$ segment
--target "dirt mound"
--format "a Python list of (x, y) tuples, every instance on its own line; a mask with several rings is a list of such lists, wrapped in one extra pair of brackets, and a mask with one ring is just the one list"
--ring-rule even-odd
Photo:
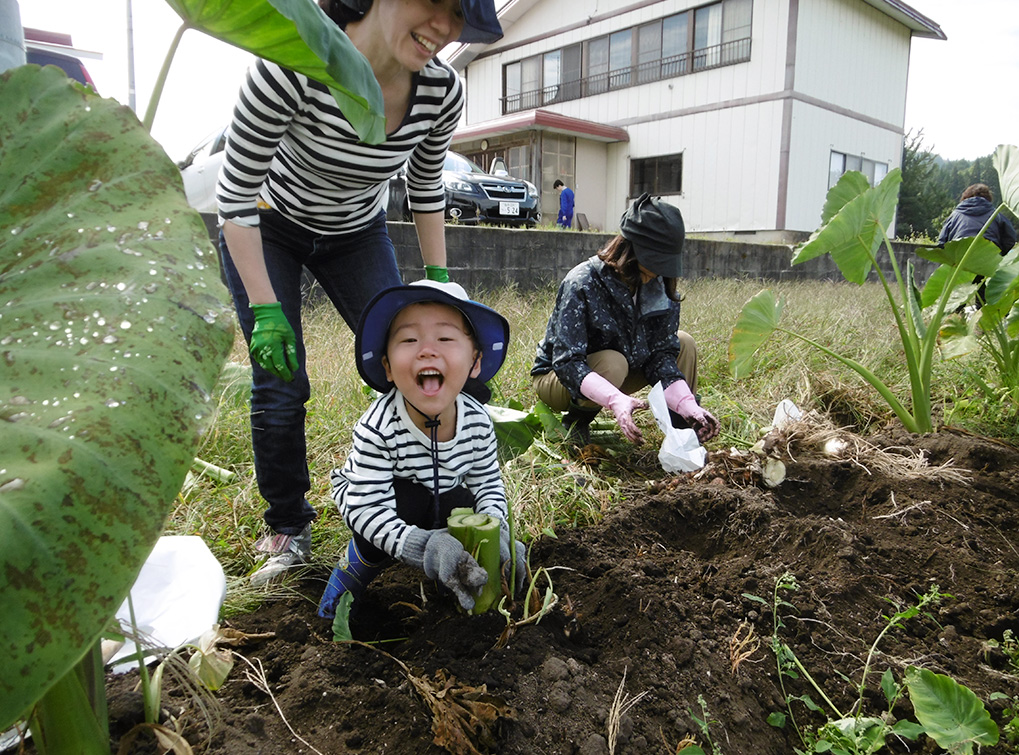
[[(295, 739), (268, 695), (236, 669), (218, 695), (223, 720), (208, 749), (226, 755), (299, 752), (412, 754), (473, 751), (527, 755), (607, 753), (611, 726), (619, 754), (675, 753), (681, 740), (692, 735), (707, 752), (753, 755), (788, 753), (802, 746), (790, 726), (780, 730), (766, 723), (770, 713), (785, 709), (770, 643), (776, 579), (790, 571), (801, 589), (783, 593), (782, 637), (838, 707), (850, 711), (868, 650), (896, 606), (907, 607), (934, 585), (953, 596), (884, 637), (868, 685), (864, 708), (876, 716), (884, 709), (878, 678), (890, 666), (899, 680), (909, 663), (951, 676), (987, 702), (992, 692), (1019, 695), (1019, 677), (1001, 652), (989, 652), (983, 642), (1019, 628), (1019, 514), (1019, 450), (988, 440), (945, 430), (935, 435), (845, 440), (820, 450), (829, 438), (796, 431), (774, 439), (765, 450), (785, 464), (785, 480), (772, 489), (762, 485), (760, 456), (714, 452), (705, 471), (661, 481), (653, 490), (620, 504), (602, 524), (544, 539), (533, 548), (532, 564), (550, 568), (558, 603), (537, 625), (521, 627), (499, 648), (505, 621), (500, 615), (459, 616), (451, 600), (403, 566), (392, 567), (373, 583), (352, 621), (354, 636), (375, 646), (332, 644), (327, 625), (314, 614), (327, 569), (298, 584), (299, 595), (228, 622), (243, 632), (275, 634), (240, 650), (263, 667), (269, 687), (291, 728), (315, 749)], [(112, 683), (111, 708), (129, 711), (128, 676)], [(932, 744), (888, 742), (890, 752), (935, 752)], [(200, 750), (206, 731), (192, 712), (187, 737)], [(801, 725), (823, 720), (799, 704), (794, 710)], [(789, 693), (817, 695), (802, 681), (786, 681)], [(132, 713), (125, 712), (114, 731), (130, 728)], [(912, 717), (908, 701), (896, 706), (897, 717)], [(1000, 725), (1004, 702), (988, 705)], [(1005, 741), (983, 753), (1009, 752)], [(458, 733), (457, 716), (470, 735)], [(183, 703), (170, 696), (166, 708)]]

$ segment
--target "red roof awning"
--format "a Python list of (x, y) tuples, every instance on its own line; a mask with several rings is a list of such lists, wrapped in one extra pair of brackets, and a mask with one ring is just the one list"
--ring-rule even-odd
[(525, 131), (548, 131), (608, 143), (629, 141), (628, 132), (622, 128), (575, 118), (546, 110), (534, 109), (511, 114), (496, 119), (456, 129), (453, 138), (453, 145), (475, 140)]

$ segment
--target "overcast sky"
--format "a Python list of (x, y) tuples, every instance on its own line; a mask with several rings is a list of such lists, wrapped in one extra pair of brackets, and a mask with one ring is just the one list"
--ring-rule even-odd
[[(999, 143), (1019, 143), (1019, 97), (1015, 96), (1015, 82), (1019, 80), (1019, 0), (909, 0), (912, 7), (941, 25), (949, 40), (913, 39), (904, 128), (924, 131), (924, 146), (947, 159), (972, 159), (992, 152)], [(237, 90), (251, 56), (192, 30), (186, 33), (171, 68), (152, 133), (172, 158), (181, 159), (202, 138), (228, 121)], [(104, 59), (85, 61), (100, 93), (128, 104), (127, 47), (127, 0), (20, 0), (23, 25), (72, 34), (76, 46), (101, 53)], [(136, 100), (139, 117), (143, 116), (154, 82), (180, 20), (163, 0), (133, 0)]]

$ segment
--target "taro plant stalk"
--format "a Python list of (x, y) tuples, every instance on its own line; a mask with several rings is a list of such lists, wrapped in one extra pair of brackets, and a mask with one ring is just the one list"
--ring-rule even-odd
[[(954, 264), (925, 284), (934, 303), (929, 321), (925, 321), (921, 308), (922, 294), (917, 290), (912, 262), (908, 262), (903, 276), (886, 230), (893, 221), (902, 173), (894, 168), (879, 185), (872, 187), (861, 173), (850, 171), (829, 191), (822, 213), (822, 227), (794, 253), (793, 265), (829, 254), (846, 280), (861, 286), (873, 271), (886, 294), (901, 341), (910, 380), (910, 401), (902, 401), (878, 375), (852, 358), (838, 354), (819, 342), (779, 326), (784, 299), (776, 300), (770, 289), (760, 292), (745, 305), (732, 332), (729, 349), (731, 371), (737, 378), (750, 372), (754, 354), (776, 330), (801, 339), (855, 371), (881, 395), (909, 432), (932, 432), (931, 381), (939, 331), (946, 312), (975, 293), (974, 275), (993, 276), (1001, 261), (995, 246), (981, 237), (945, 246), (945, 255), (950, 255)], [(886, 251), (896, 284), (894, 288), (876, 260), (882, 246)], [(1015, 165), (1016, 147), (998, 147), (998, 160)], [(1011, 197), (1017, 189), (1010, 187)]]
[(488, 573), (488, 580), (475, 600), (471, 614), (479, 614), (487, 612), (501, 598), (500, 543), (500, 534), (501, 524), (498, 518), (466, 508), (453, 508), (447, 522), (448, 530)]

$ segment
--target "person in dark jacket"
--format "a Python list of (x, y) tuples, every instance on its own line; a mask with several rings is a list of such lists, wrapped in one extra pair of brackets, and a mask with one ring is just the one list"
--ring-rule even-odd
[[(966, 188), (961, 196), (960, 202), (950, 215), (941, 231), (938, 242), (940, 247), (950, 241), (977, 236), (994, 211), (993, 196), (988, 186), (978, 182)], [(1017, 239), (1016, 232), (1010, 221), (1002, 213), (998, 213), (983, 236), (998, 246), (1004, 255), (1015, 245)]]
[[(961, 195), (960, 202), (952, 212), (942, 228), (937, 246), (942, 247), (948, 242), (960, 239), (976, 237), (995, 211), (992, 192), (986, 184), (978, 183), (968, 186)], [(1015, 245), (1017, 239), (1016, 232), (1010, 221), (1001, 213), (997, 213), (984, 234), (984, 238), (998, 246), (1003, 256)], [(985, 301), (985, 291), (986, 283), (982, 283), (976, 293), (974, 303), (977, 308), (982, 307)], [(983, 275), (974, 277), (974, 284), (983, 281)]]
[(680, 298), (676, 291), (676, 280), (680, 275), (685, 228), (679, 208), (645, 194), (633, 202), (621, 219), (620, 232), (599, 253), (572, 269), (561, 283), (543, 340), (539, 343), (531, 375), (537, 396), (554, 411), (566, 412), (563, 421), (576, 441), (587, 443), (590, 424), (602, 408), (610, 408), (623, 435), (633, 442), (642, 442), (642, 434), (632, 419), (633, 411), (647, 408), (647, 402), (630, 394), (661, 381), (675, 427), (693, 427), (702, 443), (718, 435), (719, 421), (699, 405), (695, 397), (697, 360), (695, 340), (679, 329)]

